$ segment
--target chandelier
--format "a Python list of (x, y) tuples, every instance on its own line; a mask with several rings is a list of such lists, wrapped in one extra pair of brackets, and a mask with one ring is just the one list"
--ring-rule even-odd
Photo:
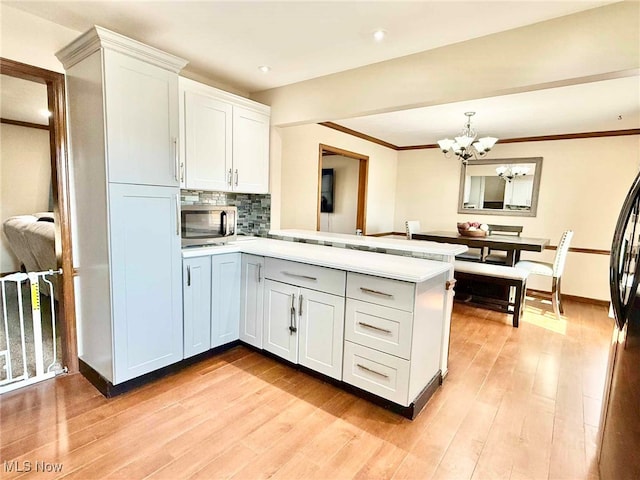
[(468, 160), (473, 157), (477, 158), (482, 157), (488, 153), (498, 140), (498, 138), (492, 137), (485, 137), (481, 138), (476, 141), (477, 134), (471, 127), (471, 118), (476, 112), (466, 112), (467, 120), (465, 126), (459, 136), (456, 136), (454, 140), (446, 138), (437, 142), (445, 156), (450, 157), (449, 153), (451, 152), (461, 159), (463, 164), (466, 165)]
[(496, 168), (496, 174), (506, 182), (511, 182), (515, 177), (526, 175), (529, 171), (529, 167), (520, 167), (511, 165), (503, 166), (505, 165)]

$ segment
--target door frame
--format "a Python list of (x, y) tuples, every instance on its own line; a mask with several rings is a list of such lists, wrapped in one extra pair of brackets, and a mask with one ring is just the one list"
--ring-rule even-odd
[(317, 218), (316, 231), (320, 231), (321, 207), (322, 162), (323, 158), (323, 150), (331, 153), (359, 160), (359, 170), (357, 200), (356, 229), (361, 229), (363, 235), (366, 235), (366, 198), (368, 179), (368, 167), (369, 157), (365, 155), (335, 147), (323, 144), (319, 144), (318, 177), (317, 208)]
[(74, 286), (73, 282), (74, 272), (72, 256), (70, 204), (69, 162), (67, 136), (66, 115), (65, 78), (63, 74), (0, 57), (0, 73), (6, 75), (43, 84), (47, 87), (48, 108), (52, 114), (49, 121), (51, 170), (54, 204), (55, 230), (55, 243), (57, 266), (62, 269), (61, 288), (59, 306), (59, 317), (62, 321), (61, 335), (63, 363), (71, 374), (78, 371), (78, 358)]

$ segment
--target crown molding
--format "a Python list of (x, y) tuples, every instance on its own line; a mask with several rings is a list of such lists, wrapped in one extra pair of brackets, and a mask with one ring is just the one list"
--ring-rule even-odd
[[(625, 129), (621, 130), (615, 130), (577, 133), (525, 137), (521, 137), (506, 139), (501, 139), (495, 144), (519, 143), (526, 142), (577, 139), (633, 135), (640, 135), (640, 129)], [(369, 141), (376, 144), (381, 145), (396, 151), (420, 150), (427, 149), (440, 148), (438, 144), (430, 144), (406, 146), (397, 146), (393, 144), (332, 122), (321, 122), (320, 125)]]
[(99, 26), (94, 26), (71, 43), (59, 51), (55, 55), (62, 63), (66, 70), (102, 48), (119, 52), (144, 61), (175, 73), (179, 72), (189, 61), (162, 51)]

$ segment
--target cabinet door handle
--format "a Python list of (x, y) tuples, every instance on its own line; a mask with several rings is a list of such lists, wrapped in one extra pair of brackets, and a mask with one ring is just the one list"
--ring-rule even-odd
[(282, 274), (289, 276), (303, 279), (313, 281), (317, 281), (317, 279), (318, 278), (305, 275), (297, 274), (285, 271), (282, 271)]
[(176, 210), (176, 235), (180, 237), (180, 194), (176, 194), (175, 196)]
[(364, 322), (360, 322), (359, 320), (358, 324), (364, 327), (390, 334), (393, 332), (390, 330), (379, 327)]
[(177, 137), (173, 137), (174, 155), (174, 173), (175, 179), (178, 183), (180, 181), (179, 168), (179, 156), (178, 139)]
[(184, 162), (181, 162), (180, 165), (180, 183), (183, 184), (184, 182), (184, 172), (185, 174)]
[(232, 186), (232, 170), (231, 167), (228, 171), (228, 178), (227, 182), (230, 187)]
[(296, 317), (295, 300), (295, 294), (292, 294), (291, 297), (290, 319), (290, 327), (289, 325), (290, 335), (292, 335), (297, 331), (295, 317)]
[(391, 294), (375, 290), (363, 287), (360, 287), (360, 290), (365, 293), (373, 294), (374, 295), (378, 295), (386, 297), (393, 298), (393, 295)]
[(385, 378), (389, 378), (389, 376), (385, 374), (374, 370), (367, 367), (363, 365), (358, 363), (357, 366), (358, 367), (363, 370), (368, 372), (379, 376)]
[(191, 270), (190, 265), (187, 265), (187, 286), (191, 286)]
[(303, 300), (303, 295), (301, 294), (299, 295), (298, 310), (298, 316), (301, 317), (303, 309), (302, 310)]
[(235, 172), (235, 182), (234, 182), (236, 187), (238, 186), (239, 180), (239, 176), (238, 169), (236, 169)]
[(262, 264), (260, 263), (258, 264), (257, 275), (257, 280), (259, 284), (262, 280), (262, 277), (261, 272)]

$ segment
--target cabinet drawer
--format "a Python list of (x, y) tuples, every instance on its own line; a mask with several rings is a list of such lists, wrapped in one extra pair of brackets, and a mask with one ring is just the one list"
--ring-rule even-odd
[(415, 283), (389, 279), (349, 272), (347, 278), (347, 297), (397, 309), (413, 312), (414, 304)]
[(346, 279), (346, 272), (339, 270), (323, 267), (267, 257), (265, 260), (265, 277), (274, 280), (293, 285), (299, 286), (340, 296), (344, 296)]
[(345, 338), (349, 341), (409, 360), (410, 356), (413, 320), (412, 313), (348, 298), (346, 306)]
[(343, 381), (384, 398), (405, 406), (409, 405), (408, 393), (409, 381), (409, 361), (349, 342), (345, 340), (344, 352)]

